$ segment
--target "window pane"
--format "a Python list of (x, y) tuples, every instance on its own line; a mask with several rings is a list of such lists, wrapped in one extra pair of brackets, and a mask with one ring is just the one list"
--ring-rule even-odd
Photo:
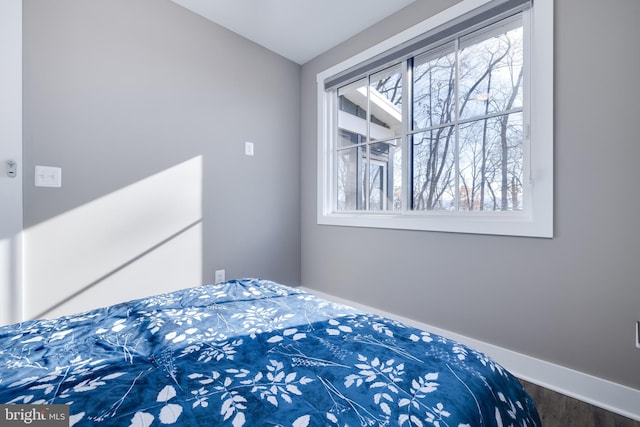
[[(365, 141), (367, 134), (367, 79), (362, 79), (352, 84), (338, 89), (338, 100), (339, 104), (338, 119), (338, 127), (341, 134), (344, 131), (358, 136), (361, 141)], [(346, 141), (340, 141), (341, 144)]]
[(415, 59), (413, 71), (413, 129), (423, 129), (443, 124), (451, 123), (454, 119), (455, 97), (454, 89), (455, 85), (455, 55), (452, 44), (450, 49), (426, 56), (419, 57)]
[(395, 145), (392, 150), (392, 155), (393, 159), (392, 161), (393, 169), (389, 173), (393, 180), (392, 191), (392, 205), (388, 208), (395, 211), (403, 209), (403, 178), (406, 172), (403, 169), (403, 148), (402, 139), (396, 140)]
[(523, 31), (521, 26), (512, 29), (502, 27), (497, 31), (485, 32), (475, 36), (462, 43), (463, 47), (460, 52), (460, 87), (459, 92), (460, 118), (465, 119), (510, 110), (514, 108), (522, 108), (523, 102)]
[(390, 210), (399, 209), (401, 205), (400, 201), (402, 196), (402, 156), (401, 139), (388, 142), (372, 143), (369, 147), (370, 153), (369, 176), (369, 210)]
[(355, 145), (364, 142), (364, 136), (360, 134), (351, 132), (347, 130), (343, 129), (338, 129), (339, 134), (338, 137), (338, 147), (345, 147)]
[(418, 133), (413, 136), (413, 154), (412, 158), (413, 168), (413, 210), (455, 210), (455, 150), (454, 127), (449, 126)]
[(477, 210), (496, 211), (503, 211), (522, 210), (522, 175), (523, 157), (522, 136), (523, 125), (521, 112), (467, 123), (460, 126), (459, 137), (460, 154), (459, 159), (459, 209), (463, 211)]
[(386, 199), (385, 195), (386, 191), (386, 164), (373, 160), (372, 160), (369, 166), (370, 182), (369, 194), (370, 210), (386, 210)]
[(365, 151), (363, 147), (354, 147), (354, 148), (337, 151), (337, 208), (339, 211), (344, 210), (356, 210), (365, 208), (364, 201), (364, 196), (365, 168), (363, 167), (365, 159), (363, 155)]
[(375, 74), (371, 76), (369, 90), (371, 115), (370, 134), (372, 140), (387, 139), (402, 135), (402, 75), (400, 65), (398, 64)]

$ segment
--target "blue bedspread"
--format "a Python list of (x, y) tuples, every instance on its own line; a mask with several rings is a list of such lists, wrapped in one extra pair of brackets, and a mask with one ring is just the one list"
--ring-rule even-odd
[(0, 403), (37, 404), (70, 404), (71, 425), (153, 426), (157, 425), (258, 426), (541, 426), (532, 401), (513, 376), (487, 356), (454, 341), (381, 317), (329, 302), (302, 291), (259, 279), (246, 279), (173, 292), (52, 320), (29, 321), (0, 328)]

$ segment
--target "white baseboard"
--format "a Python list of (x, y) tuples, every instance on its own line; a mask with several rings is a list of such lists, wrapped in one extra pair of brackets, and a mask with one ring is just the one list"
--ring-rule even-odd
[(640, 421), (640, 390), (629, 387), (558, 365), (477, 340), (410, 319), (308, 288), (302, 286), (301, 289), (328, 300), (351, 306), (358, 309), (397, 320), (409, 325), (453, 339), (487, 354), (516, 376), (526, 381), (563, 394), (604, 409), (635, 420)]

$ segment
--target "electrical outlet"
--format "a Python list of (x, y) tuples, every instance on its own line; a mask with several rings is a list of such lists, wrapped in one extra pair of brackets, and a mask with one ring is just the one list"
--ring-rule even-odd
[(215, 273), (215, 283), (220, 283), (225, 281), (225, 271), (224, 269), (222, 270), (216, 270)]

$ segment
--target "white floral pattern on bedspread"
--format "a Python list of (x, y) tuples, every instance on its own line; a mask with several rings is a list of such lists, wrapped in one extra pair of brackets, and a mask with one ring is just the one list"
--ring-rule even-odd
[(159, 425), (258, 426), (470, 426), (540, 426), (540, 420), (531, 400), (511, 373), (481, 353), (456, 342), (394, 321), (327, 301), (300, 290), (259, 279), (246, 279), (182, 290), (57, 319), (24, 322), (0, 328), (0, 403), (70, 405), (71, 425), (90, 426), (94, 424), (143, 427)]

